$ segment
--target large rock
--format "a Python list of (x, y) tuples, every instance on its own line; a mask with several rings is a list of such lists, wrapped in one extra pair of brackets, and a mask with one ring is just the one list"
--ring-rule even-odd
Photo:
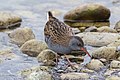
[(27, 41), (35, 38), (35, 36), (33, 32), (30, 28), (20, 28), (13, 31), (14, 32), (9, 33), (9, 37), (10, 37), (12, 42), (16, 44), (21, 46), (23, 44)]
[(89, 79), (90, 76), (86, 73), (82, 73), (73, 72), (71, 73), (62, 74), (61, 76), (61, 80), (85, 80)]
[(103, 63), (100, 61), (96, 59), (92, 59), (90, 63), (87, 64), (87, 68), (94, 70), (99, 70), (104, 67)]
[(97, 21), (101, 20), (105, 20), (109, 19), (110, 15), (110, 10), (104, 6), (99, 4), (94, 4), (90, 3), (92, 4), (87, 4), (80, 6), (79, 6), (76, 8), (72, 10), (71, 10), (65, 14), (64, 19), (67, 20), (96, 20), (94, 21), (98, 20)]
[(116, 68), (120, 69), (120, 61), (113, 60), (110, 65), (110, 68), (116, 69)]
[(55, 62), (54, 61), (57, 57), (57, 53), (54, 52), (54, 51), (47, 49), (45, 50), (43, 50), (37, 57), (38, 61), (44, 63), (44, 65), (49, 65), (47, 66), (51, 65), (55, 65)]
[(117, 52), (116, 51), (116, 47), (109, 47), (103, 46), (105, 47), (101, 47), (93, 51), (92, 52), (92, 56), (95, 58), (104, 58), (108, 60), (111, 59), (116, 59), (117, 58), (119, 53)]
[(38, 56), (40, 52), (48, 48), (45, 42), (36, 40), (35, 39), (31, 39), (33, 40), (30, 40), (24, 43), (20, 48), (22, 52), (30, 56), (34, 57)]
[(86, 45), (95, 46), (105, 46), (115, 41), (120, 39), (120, 35), (116, 33), (104, 33), (94, 32), (90, 33), (92, 32), (88, 32), (84, 33), (80, 33), (75, 36), (77, 36), (81, 37)]
[(6, 28), (19, 27), (22, 21), (22, 19), (17, 15), (11, 13), (1, 12), (0, 13), (0, 28)]

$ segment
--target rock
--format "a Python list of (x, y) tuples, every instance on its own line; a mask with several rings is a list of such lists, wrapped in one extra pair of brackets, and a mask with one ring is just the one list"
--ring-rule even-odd
[(72, 28), (72, 31), (76, 34), (80, 33), (81, 31), (77, 28)]
[(94, 32), (90, 33), (92, 32), (88, 32), (84, 33), (80, 33), (75, 36), (77, 36), (81, 37), (86, 45), (95, 46), (105, 46), (115, 41), (120, 39), (120, 35), (116, 33), (104, 33)]
[(97, 27), (93, 26), (91, 27), (90, 27), (86, 29), (85, 28), (85, 32), (98, 32)]
[(38, 56), (40, 52), (48, 48), (46, 43), (42, 41), (38, 41), (38, 40), (33, 39), (31, 40), (30, 40), (24, 43), (20, 48), (21, 51), (26, 54), (30, 56), (34, 57)]
[(120, 32), (120, 21), (118, 21), (115, 26), (114, 29), (116, 29), (117, 32)]
[(13, 50), (7, 49), (3, 50), (0, 50), (0, 62), (7, 61), (8, 60), (12, 60), (16, 58), (18, 58), (18, 56), (11, 51)]
[(116, 47), (109, 47), (103, 46), (105, 47), (101, 47), (95, 50), (93, 50), (92, 55), (94, 58), (104, 58), (108, 60), (111, 59), (116, 59), (118, 57), (118, 53), (116, 51)]
[(97, 29), (99, 33), (100, 32), (104, 32), (113, 33), (117, 33), (117, 31), (116, 30), (111, 28), (107, 26), (102, 26), (104, 27), (101, 27)]
[(54, 51), (47, 49), (45, 50), (44, 50), (37, 56), (37, 60), (40, 62), (43, 62), (45, 64), (43, 65), (48, 65), (48, 66), (52, 65), (56, 65), (55, 64), (54, 60), (57, 58), (57, 53), (54, 52)]
[(113, 60), (110, 64), (110, 68), (117, 69), (117, 68), (120, 69), (120, 61)]
[(110, 15), (110, 10), (102, 5), (101, 4), (97, 4), (91, 3), (92, 4), (87, 4), (80, 6), (79, 6), (76, 8), (68, 12), (64, 15), (64, 19), (67, 20), (101, 20), (99, 21), (104, 20), (105, 20), (109, 19)]
[(11, 42), (21, 46), (23, 44), (27, 41), (35, 38), (35, 36), (33, 32), (30, 28), (20, 28), (18, 29), (17, 29), (12, 32), (8, 34), (11, 39)]
[(120, 80), (120, 77), (113, 75), (108, 77), (104, 80)]
[(109, 47), (118, 47), (120, 44), (120, 40), (117, 40), (107, 45)]
[(120, 55), (117, 60), (120, 61)]
[(99, 70), (104, 67), (103, 63), (100, 61), (96, 59), (92, 59), (90, 63), (87, 64), (87, 68), (88, 68), (92, 70)]
[(32, 72), (26, 79), (27, 80), (52, 80), (52, 75), (51, 75), (47, 72), (43, 71), (39, 71), (39, 73), (37, 70), (36, 72)]
[(48, 73), (49, 69), (48, 67), (44, 66), (35, 66), (37, 67), (33, 67), (29, 69), (25, 69), (25, 70), (19, 72), (19, 76), (20, 75), (26, 79), (24, 80), (52, 80), (52, 78), (50, 74)]
[(12, 13), (2, 12), (0, 12), (0, 28), (8, 28), (19, 27), (21, 24), (22, 20), (19, 16)]
[(86, 69), (82, 69), (81, 72), (86, 73), (94, 73), (94, 71), (92, 70)]
[(82, 73), (73, 72), (69, 73), (61, 74), (61, 80), (85, 80), (89, 79), (89, 75), (86, 73)]
[(116, 71), (112, 70), (107, 69), (107, 70), (104, 74), (105, 77), (113, 75), (111, 74), (115, 72)]

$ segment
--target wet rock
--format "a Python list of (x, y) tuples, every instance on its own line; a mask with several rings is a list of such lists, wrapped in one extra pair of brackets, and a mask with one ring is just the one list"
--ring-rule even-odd
[(93, 26), (91, 27), (90, 27), (86, 29), (85, 28), (85, 32), (97, 32), (97, 30), (98, 32), (97, 27)]
[(117, 31), (116, 30), (111, 28), (107, 26), (102, 26), (104, 27), (101, 27), (97, 29), (99, 33), (100, 32), (104, 32), (113, 33), (117, 33)]
[(13, 53), (11, 49), (7, 49), (3, 50), (0, 50), (0, 62), (7, 61), (8, 60), (12, 60), (16, 58), (17, 60), (18, 56), (17, 55)]
[(104, 58), (108, 60), (111, 59), (116, 59), (117, 58), (119, 53), (116, 52), (116, 47), (109, 47), (103, 46), (105, 47), (101, 47), (93, 51), (92, 54), (94, 58)]
[(8, 28), (19, 27), (21, 24), (22, 20), (19, 16), (12, 13), (0, 12), (0, 28)]
[(34, 57), (38, 56), (40, 52), (48, 48), (45, 42), (36, 40), (35, 39), (31, 39), (33, 40), (30, 40), (24, 43), (20, 48), (21, 51), (26, 54), (30, 56)]
[(19, 76), (20, 75), (26, 80), (52, 80), (52, 78), (50, 74), (48, 73), (49, 69), (49, 68), (45, 66), (35, 66), (37, 67), (33, 67), (29, 69), (25, 69), (25, 70), (19, 72)]
[(114, 29), (116, 29), (117, 32), (120, 32), (120, 21), (118, 21), (115, 26)]
[(99, 70), (104, 67), (104, 64), (100, 61), (96, 59), (92, 59), (90, 63), (87, 64), (87, 68), (91, 69), (92, 70)]
[(110, 15), (110, 10), (104, 6), (99, 4), (96, 4), (92, 3), (94, 4), (90, 3), (92, 4), (87, 4), (80, 6), (79, 6), (76, 8), (68, 12), (64, 15), (64, 19), (67, 20), (105, 20), (109, 19)]
[(12, 32), (8, 34), (11, 39), (11, 42), (21, 46), (23, 44), (27, 41), (35, 38), (35, 36), (33, 32), (30, 28), (20, 28), (18, 29), (17, 29)]
[(108, 77), (104, 80), (120, 80), (120, 77), (113, 75)]
[(73, 72), (71, 73), (61, 74), (61, 80), (82, 80), (83, 79), (84, 80), (89, 79), (89, 75), (86, 73), (81, 73)]
[(110, 65), (110, 68), (116, 69), (120, 69), (120, 61), (113, 60)]
[(86, 45), (95, 46), (105, 46), (115, 41), (120, 39), (120, 35), (116, 33), (104, 33), (94, 32), (90, 33), (92, 32), (88, 32), (84, 33), (80, 33), (75, 36), (77, 36), (81, 37)]
[(120, 40), (117, 40), (113, 42), (106, 46), (111, 47), (118, 47), (120, 44)]
[(37, 60), (40, 62), (44, 63), (44, 65), (49, 65), (47, 66), (55, 65), (55, 62), (54, 61), (57, 57), (57, 53), (54, 52), (54, 51), (47, 49), (45, 50), (44, 50), (37, 56)]

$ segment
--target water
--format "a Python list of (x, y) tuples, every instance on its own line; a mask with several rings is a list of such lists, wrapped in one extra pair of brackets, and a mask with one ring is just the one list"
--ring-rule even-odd
[[(42, 40), (44, 39), (43, 33), (43, 29), (46, 21), (47, 21), (47, 11), (51, 10), (57, 13), (54, 14), (56, 14), (55, 16), (61, 20), (63, 20), (63, 15), (68, 11), (76, 7), (77, 6), (81, 5), (85, 3), (99, 3), (103, 5), (104, 5), (111, 10), (111, 15), (110, 19), (111, 27), (114, 27), (115, 23), (120, 20), (119, 13), (120, 15), (120, 4), (119, 0), (10, 0), (6, 1), (4, 0), (0, 0), (1, 1), (0, 4), (0, 11), (6, 11), (11, 12), (17, 14), (21, 16), (23, 20), (22, 25), (22, 27), (29, 27), (33, 29), (31, 30), (33, 30), (35, 34), (37, 39)], [(118, 3), (114, 3), (113, 5), (113, 1), (118, 1)]]
[[(47, 11), (53, 11), (55, 16), (61, 20), (63, 21), (63, 17), (66, 12), (76, 7), (77, 6), (81, 5), (85, 3), (99, 3), (104, 5), (111, 10), (110, 25), (111, 23), (110, 27), (114, 27), (116, 22), (120, 20), (120, 1), (118, 0), (6, 0), (0, 0), (0, 11), (2, 11), (14, 13), (22, 17), (23, 22), (22, 23), (21, 27), (27, 27), (32, 28), (33, 32), (35, 33), (36, 39), (40, 40), (44, 40), (43, 32), (44, 26), (47, 20)], [(4, 38), (1, 38), (0, 36), (0, 43), (3, 43), (0, 46), (0, 48), (4, 48), (11, 47), (11, 46), (15, 49), (12, 51), (15, 51), (18, 56), (19, 54), (19, 58), (18, 58), (14, 60), (6, 61), (5, 63), (1, 64), (0, 65), (0, 80), (23, 80), (14, 74), (18, 71), (23, 69), (28, 68), (32, 66), (38, 65), (37, 61), (33, 58), (28, 57), (24, 55), (22, 55), (18, 48), (14, 45), (9, 43), (4, 42), (10, 39), (8, 37)], [(2, 33), (0, 35), (2, 36), (6, 36), (6, 34)], [(118, 1), (117, 3), (113, 3), (113, 1)], [(28, 58), (28, 62), (27, 60)], [(2, 47), (3, 46), (5, 47)], [(14, 76), (11, 76), (12, 75)]]

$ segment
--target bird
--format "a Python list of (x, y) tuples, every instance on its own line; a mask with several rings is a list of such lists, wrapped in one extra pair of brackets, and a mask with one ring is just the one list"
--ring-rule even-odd
[(84, 46), (84, 42), (83, 41), (80, 37), (76, 36), (75, 35), (73, 32), (71, 27), (66, 24), (55, 17), (53, 15), (51, 11), (48, 11), (48, 20), (45, 25), (44, 30), (45, 41), (47, 44), (49, 48), (50, 49), (56, 52), (56, 53), (65, 55), (66, 58), (69, 64), (71, 65), (70, 61), (69, 60), (66, 55), (72, 52), (73, 51), (84, 51), (86, 54), (87, 55), (91, 58), (91, 56), (88, 52)]

